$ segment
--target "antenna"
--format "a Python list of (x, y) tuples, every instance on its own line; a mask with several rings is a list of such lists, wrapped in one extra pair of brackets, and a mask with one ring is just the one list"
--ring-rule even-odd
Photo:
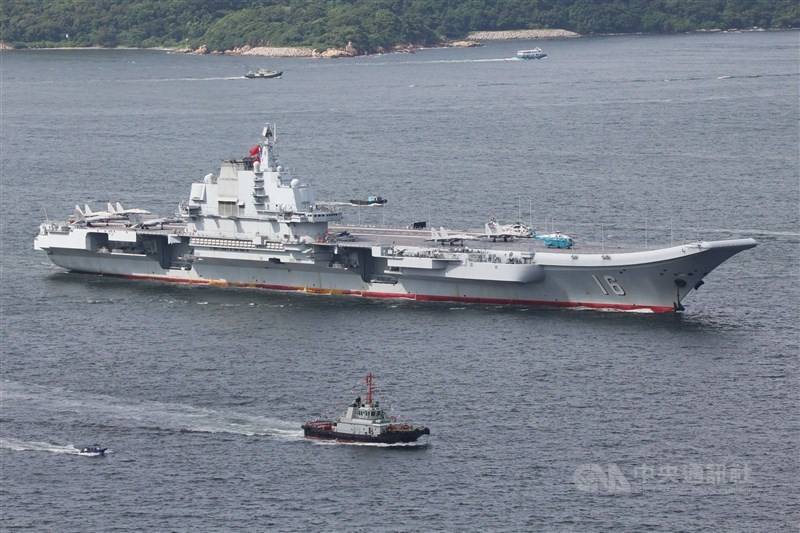
[(532, 215), (532, 200), (533, 199), (529, 198), (529, 227), (532, 231), (533, 228)]

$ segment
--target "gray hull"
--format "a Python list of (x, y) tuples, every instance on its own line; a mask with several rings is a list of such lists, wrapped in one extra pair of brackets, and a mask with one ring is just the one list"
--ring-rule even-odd
[[(746, 240), (698, 243), (691, 254), (685, 253), (688, 245), (655, 251), (666, 258), (646, 263), (624, 263), (624, 254), (618, 254), (610, 267), (537, 264), (528, 269), (530, 281), (521, 282), (456, 278), (448, 279), (447, 273), (409, 267), (395, 273), (393, 283), (365, 281), (359, 272), (314, 264), (275, 265), (269, 262), (210, 258), (179, 268), (163, 268), (157, 259), (148, 255), (104, 253), (66, 249), (48, 249), (48, 255), (56, 265), (71, 271), (171, 282), (351, 296), (509, 305), (534, 305), (664, 313), (682, 309), (681, 302), (692, 290), (700, 286), (704, 277), (717, 266), (739, 251), (755, 246), (754, 240)], [(372, 258), (371, 271), (383, 271), (386, 266), (382, 258)], [(485, 274), (477, 271), (474, 277)]]

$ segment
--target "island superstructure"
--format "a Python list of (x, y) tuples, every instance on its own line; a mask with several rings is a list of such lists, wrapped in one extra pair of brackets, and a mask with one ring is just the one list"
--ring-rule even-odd
[(573, 249), (555, 250), (475, 239), (474, 247), (462, 238), (430, 241), (427, 231), (395, 228), (347, 228), (348, 240), (335, 238), (343, 215), (334, 204), (317, 202), (309, 185), (291, 174), (277, 162), (275, 128), (270, 123), (263, 128), (260, 142), (242, 159), (224, 161), (219, 171), (191, 185), (190, 195), (173, 218), (154, 218), (145, 210), (109, 206), (105, 212), (77, 209), (65, 222), (42, 222), (33, 247), (46, 253), (52, 262), (68, 271), (172, 282), (364, 297), (511, 305), (536, 305), (628, 311), (669, 312), (683, 310), (682, 302), (715, 267), (735, 254), (756, 245), (753, 239), (692, 242), (660, 249), (611, 252)]

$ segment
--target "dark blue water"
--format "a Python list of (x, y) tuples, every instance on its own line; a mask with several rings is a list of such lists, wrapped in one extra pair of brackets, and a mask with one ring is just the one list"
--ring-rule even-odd
[[(546, 42), (546, 61), (507, 61), (525, 42), (336, 61), (184, 56), (145, 51), (36, 51), (0, 53), (2, 197), (2, 380), (0, 384), (0, 528), (57, 531), (311, 530), (786, 531), (800, 521), (797, 495), (800, 191), (798, 168), (798, 32), (589, 39)], [(109, 200), (170, 214), (192, 182), (215, 170), (220, 159), (244, 154), (266, 120), (277, 121), (282, 161), (315, 184), (320, 197), (338, 200), (378, 193), (391, 199), (387, 208), (362, 215), (367, 223), (425, 221), (450, 227), (482, 225), (488, 216), (532, 218), (537, 229), (554, 226), (584, 241), (633, 244), (655, 246), (687, 238), (756, 237), (761, 246), (737, 256), (714, 272), (680, 316), (648, 316), (569, 311), (397, 303), (138, 283), (62, 273), (31, 248), (40, 221), (65, 216), (76, 202), (102, 207)], [(335, 413), (356, 395), (358, 379), (374, 370), (393, 412), (430, 426), (433, 436), (425, 447), (397, 448), (313, 444), (299, 437), (300, 422)], [(76, 456), (73, 446), (98, 441), (114, 450), (104, 460)], [(281, 81), (235, 79), (258, 65), (286, 71)]]

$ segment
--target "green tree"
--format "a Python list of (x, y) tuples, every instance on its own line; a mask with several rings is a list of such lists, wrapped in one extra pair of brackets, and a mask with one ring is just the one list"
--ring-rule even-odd
[(22, 45), (66, 45), (141, 46), (185, 44), (207, 44), (210, 48), (221, 50), (247, 44), (343, 46), (350, 42), (364, 51), (372, 51), (401, 43), (431, 44), (445, 38), (459, 38), (471, 31), (482, 30), (537, 28), (562, 28), (582, 33), (627, 32), (672, 32), (715, 27), (722, 28), (755, 26), (781, 28), (800, 26), (800, 8), (795, 0), (193, 0), (3, 0), (0, 11), (0, 38)]

